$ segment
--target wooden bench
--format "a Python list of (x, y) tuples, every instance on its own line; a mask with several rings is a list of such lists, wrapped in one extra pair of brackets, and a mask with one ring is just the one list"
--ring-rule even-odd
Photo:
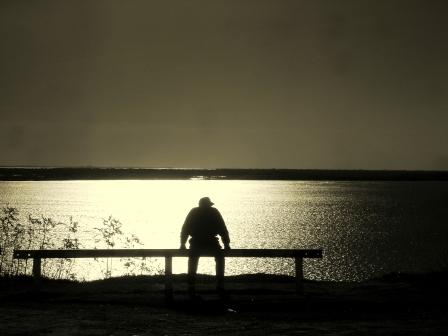
[[(33, 259), (32, 273), (37, 281), (41, 276), (41, 259), (60, 258), (117, 258), (140, 257), (165, 257), (165, 292), (168, 297), (172, 297), (173, 288), (172, 265), (172, 257), (188, 257), (192, 253), (191, 250), (172, 249), (83, 249), (81, 250), (15, 250), (12, 255), (16, 259)], [(299, 293), (303, 293), (303, 281), (304, 277), (303, 270), (303, 258), (322, 258), (322, 250), (316, 249), (231, 249), (229, 250), (220, 250), (220, 255), (226, 258), (240, 257), (259, 258), (293, 258), (295, 261), (295, 266), (296, 288)], [(205, 257), (213, 257), (217, 254), (211, 253), (202, 253), (198, 256)]]

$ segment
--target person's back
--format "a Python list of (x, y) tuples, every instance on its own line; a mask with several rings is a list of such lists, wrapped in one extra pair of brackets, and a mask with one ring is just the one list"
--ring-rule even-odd
[(181, 235), (185, 243), (186, 237), (191, 236), (190, 241), (190, 249), (213, 248), (220, 248), (218, 241), (217, 235), (220, 235), (226, 248), (229, 243), (229, 236), (223, 218), (217, 209), (210, 206), (198, 206), (200, 207), (193, 208), (188, 215), (183, 226)]

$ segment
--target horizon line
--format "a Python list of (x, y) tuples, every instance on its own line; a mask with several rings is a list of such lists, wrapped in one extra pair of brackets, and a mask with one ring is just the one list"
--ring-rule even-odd
[(84, 165), (74, 166), (66, 165), (68, 166), (48, 165), (37, 166), (31, 165), (0, 165), (0, 169), (101, 169), (145, 170), (173, 170), (186, 171), (190, 170), (199, 171), (218, 171), (223, 170), (246, 171), (250, 170), (255, 171), (272, 171), (276, 170), (287, 171), (329, 171), (366, 172), (443, 172), (448, 172), (448, 169), (444, 170), (436, 169), (405, 169), (369, 168), (279, 168), (275, 167), (269, 168), (261, 168), (255, 167), (247, 168), (237, 167), (239, 168), (231, 167), (216, 167), (212, 168), (190, 167), (152, 167), (130, 166), (102, 166)]

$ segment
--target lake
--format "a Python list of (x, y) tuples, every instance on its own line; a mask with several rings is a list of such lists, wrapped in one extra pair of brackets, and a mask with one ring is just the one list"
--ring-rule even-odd
[[(448, 264), (448, 206), (448, 182), (351, 182), (220, 180), (114, 180), (88, 181), (54, 181), (0, 182), (0, 205), (19, 208), (21, 220), (25, 221), (28, 215), (50, 217), (58, 221), (68, 222), (70, 217), (79, 223), (78, 236), (83, 248), (95, 247), (94, 227), (101, 227), (103, 218), (113, 217), (119, 220), (125, 233), (134, 234), (141, 239), (144, 248), (178, 248), (181, 225), (189, 211), (203, 195), (210, 197), (225, 219), (233, 248), (323, 248), (324, 259), (305, 261), (305, 276), (310, 279), (358, 281), (391, 272), (424, 272), (434, 270)], [(245, 259), (230, 259), (226, 260), (226, 274), (255, 273), (259, 272), (293, 274), (293, 260)], [(79, 278), (88, 279), (99, 278), (98, 264), (89, 262), (77, 270)], [(199, 267), (201, 273), (214, 274), (214, 261), (210, 258), (202, 258)], [(179, 258), (174, 261), (174, 273), (186, 273), (187, 259)], [(163, 268), (163, 260), (156, 260), (150, 265), (153, 272)], [(119, 275), (123, 272), (118, 261), (114, 261), (113, 275)]]

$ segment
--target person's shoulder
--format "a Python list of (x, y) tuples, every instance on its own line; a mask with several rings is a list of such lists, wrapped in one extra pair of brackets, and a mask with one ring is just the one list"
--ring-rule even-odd
[(214, 207), (210, 207), (211, 210), (209, 210), (216, 214), (220, 214), (219, 210), (218, 209)]
[(195, 216), (199, 216), (204, 213), (205, 209), (200, 207), (195, 207), (190, 210), (190, 214)]

